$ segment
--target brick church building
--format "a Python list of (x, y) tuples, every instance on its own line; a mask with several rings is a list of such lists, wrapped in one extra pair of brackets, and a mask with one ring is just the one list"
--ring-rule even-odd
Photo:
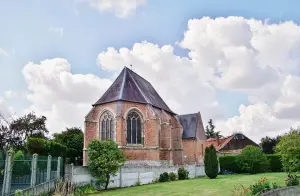
[(152, 162), (159, 164), (165, 163), (182, 165), (183, 164), (193, 164), (202, 162), (206, 138), (200, 113), (189, 114), (185, 115), (176, 115), (167, 105), (149, 82), (125, 66), (120, 74), (113, 83), (97, 102), (93, 106), (92, 110), (85, 116), (84, 145), (84, 165), (87, 165), (88, 156), (87, 152), (88, 142), (93, 139), (105, 140), (109, 139), (114, 140), (123, 151), (129, 162), (139, 161)]

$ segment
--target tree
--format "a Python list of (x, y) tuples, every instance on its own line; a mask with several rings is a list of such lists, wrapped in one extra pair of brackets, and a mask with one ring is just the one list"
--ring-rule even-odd
[(125, 158), (122, 152), (118, 147), (118, 146), (114, 141), (108, 140), (107, 141), (91, 140), (88, 146), (88, 167), (92, 176), (93, 176), (100, 182), (105, 184), (105, 190), (107, 189), (111, 175), (116, 175), (117, 172), (120, 167), (124, 165), (126, 159)]
[(273, 154), (275, 153), (274, 149), (275, 147), (278, 143), (280, 139), (280, 136), (274, 137), (275, 138), (271, 138), (267, 136), (261, 139), (260, 147), (261, 146), (264, 153), (267, 154)]
[(255, 146), (253, 146), (249, 145), (244, 148), (240, 155), (238, 155), (236, 162), (238, 163), (241, 168), (242, 171), (247, 172), (253, 174), (263, 172), (267, 172), (269, 163), (266, 156), (262, 151), (261, 149)]
[(216, 178), (218, 174), (218, 169), (219, 167), (218, 160), (215, 147), (212, 144), (210, 147), (206, 147), (205, 152), (204, 164), (205, 166), (205, 172), (208, 177), (212, 179)]
[(300, 129), (299, 127), (296, 129), (291, 128), (290, 132), (282, 136), (279, 142), (276, 146), (275, 149), (277, 153), (281, 156), (282, 163), (285, 171), (290, 172), (299, 172), (300, 170)]
[(208, 124), (205, 129), (205, 134), (207, 139), (212, 138), (220, 138), (224, 137), (220, 134), (220, 131), (215, 132), (215, 124), (214, 126), (213, 122), (211, 118), (208, 122)]
[(71, 127), (73, 128), (66, 128), (66, 130), (61, 132), (62, 133), (57, 133), (53, 135), (54, 137), (54, 141), (61, 144), (66, 146), (67, 148), (67, 154), (66, 156), (71, 159), (71, 160), (74, 164), (75, 158), (82, 158), (83, 154), (83, 146), (84, 138), (83, 133), (81, 129), (76, 127)]

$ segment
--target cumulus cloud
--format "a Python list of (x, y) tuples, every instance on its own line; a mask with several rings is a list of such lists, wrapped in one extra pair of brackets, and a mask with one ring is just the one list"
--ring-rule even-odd
[(31, 62), (25, 65), (23, 72), (29, 91), (27, 98), (31, 103), (31, 105), (28, 111), (34, 111), (38, 114), (47, 116), (50, 131), (57, 132), (68, 126), (83, 126), (84, 117), (91, 108), (91, 106), (103, 93), (107, 89), (112, 82), (108, 79), (101, 79), (94, 75), (90, 74), (85, 75), (81, 74), (71, 74), (71, 66), (66, 59), (56, 58), (54, 59), (48, 59), (36, 64)]
[(102, 11), (110, 12), (114, 13), (117, 17), (122, 18), (128, 17), (133, 15), (138, 7), (145, 4), (146, 2), (146, 0), (80, 0), (83, 2), (87, 2), (90, 7), (99, 11), (104, 12)]
[[(203, 18), (190, 20), (182, 40), (178, 42), (180, 46), (189, 51), (188, 57), (175, 55), (173, 45), (164, 45), (160, 46), (153, 43), (145, 42), (136, 43), (128, 48), (115, 48), (111, 47), (99, 53), (97, 63), (101, 69), (115, 77), (124, 66), (133, 65), (133, 70), (151, 82), (168, 105), (176, 112), (180, 114), (201, 111), (205, 123), (210, 117), (217, 121), (217, 127), (225, 136), (235, 131), (241, 131), (257, 142), (264, 135), (274, 136), (285, 131), (291, 126), (299, 125), (300, 97), (298, 90), (300, 86), (299, 69), (300, 59), (299, 55), (300, 43), (300, 26), (292, 22), (286, 22), (275, 24), (270, 24), (264, 21), (240, 17), (214, 18), (205, 17)], [(59, 131), (65, 126), (78, 126), (83, 124), (84, 116), (91, 107), (90, 105), (96, 101), (108, 87), (112, 81), (106, 78), (100, 78), (93, 75), (72, 74), (70, 65), (67, 60), (58, 58), (44, 61), (37, 64), (29, 62), (24, 68), (23, 73), (28, 86), (29, 93), (27, 98), (32, 103), (30, 109), (47, 116), (52, 130)], [(228, 118), (224, 114), (218, 101), (217, 92), (220, 90), (240, 92), (248, 96), (249, 102), (241, 105), (238, 110), (239, 115)], [(117, 11), (115, 4), (122, 1), (91, 1), (90, 5), (103, 7), (99, 10), (105, 11), (109, 10), (124, 16), (132, 12), (128, 11), (125, 12)], [(106, 7), (99, 2), (107, 2)]]
[(62, 37), (64, 32), (63, 29), (64, 28), (58, 27), (50, 27), (48, 30), (53, 33), (59, 35), (57, 36)]
[(2, 48), (0, 48), (0, 57), (1, 55), (4, 56), (8, 56), (9, 55), (7, 51), (6, 51)]

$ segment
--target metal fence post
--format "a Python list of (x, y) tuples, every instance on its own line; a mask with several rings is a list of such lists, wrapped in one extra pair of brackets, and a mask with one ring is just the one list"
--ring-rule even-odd
[(60, 171), (61, 167), (60, 169), (61, 165), (61, 157), (58, 157), (57, 162), (57, 176), (56, 174), (57, 179), (60, 179)]
[(51, 173), (51, 163), (52, 157), (53, 156), (49, 155), (47, 161), (47, 174), (46, 179), (48, 186), (47, 185), (48, 191), (50, 191), (50, 187)]
[(5, 164), (4, 178), (3, 181), (2, 196), (8, 196), (10, 195), (11, 185), (12, 172), (13, 166), (13, 151), (8, 151), (7, 154)]
[(37, 154), (33, 154), (32, 158), (31, 167), (31, 187), (33, 191), (33, 194), (35, 194), (36, 177), (37, 167), (37, 160), (38, 156)]

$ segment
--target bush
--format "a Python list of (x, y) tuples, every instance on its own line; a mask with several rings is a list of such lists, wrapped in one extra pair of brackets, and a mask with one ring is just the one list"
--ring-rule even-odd
[(177, 180), (178, 177), (176, 173), (172, 172), (171, 173), (170, 171), (169, 176), (170, 181), (174, 181)]
[(220, 168), (220, 172), (222, 173), (227, 172), (240, 173), (241, 171), (241, 170), (237, 164), (236, 162), (237, 156), (222, 156), (224, 157), (219, 157)]
[(87, 185), (80, 186), (75, 189), (75, 194), (73, 195), (78, 196), (84, 196), (88, 194), (96, 192), (96, 190), (92, 184), (85, 184)]
[(212, 144), (210, 147), (206, 147), (205, 152), (205, 157), (204, 162), (205, 168), (205, 172), (208, 177), (212, 179), (216, 178), (218, 174), (218, 160), (215, 147)]
[(239, 165), (240, 166), (242, 171), (245, 172), (247, 172), (253, 174), (263, 172), (267, 172), (268, 168), (268, 164), (269, 164), (266, 156), (261, 150), (260, 148), (253, 146), (246, 146), (248, 147), (244, 148), (241, 154), (237, 156), (237, 165)]
[(299, 185), (299, 176), (298, 176), (294, 174), (289, 174), (286, 180), (285, 181), (286, 186), (295, 186)]
[(31, 172), (31, 161), (27, 160), (25, 160), (25, 157), (23, 152), (19, 150), (14, 156), (13, 172), (12, 170), (12, 172), (14, 176), (18, 176), (20, 177), (25, 175), (29, 175)]
[(178, 178), (179, 180), (183, 180), (188, 179), (189, 172), (182, 167), (178, 169)]
[(260, 195), (262, 193), (269, 191), (269, 190), (279, 188), (279, 187), (276, 183), (272, 183), (268, 181), (266, 177), (265, 178), (261, 178), (259, 181), (254, 184), (250, 186), (250, 190), (253, 196), (254, 195)]
[(269, 163), (269, 171), (274, 172), (279, 172), (283, 171), (283, 167), (282, 163), (280, 159), (280, 155), (270, 154), (266, 156), (268, 157), (267, 158)]
[(37, 154), (40, 156), (46, 156), (50, 155), (54, 157), (60, 157), (58, 156), (64, 157), (66, 154), (67, 149), (66, 146), (63, 145), (50, 140), (46, 140), (42, 138), (29, 138), (26, 144), (27, 151), (31, 154)]
[(161, 174), (160, 173), (159, 182), (165, 182), (169, 181), (169, 174), (167, 172), (165, 172)]
[(50, 155), (51, 155), (55, 157), (65, 157), (67, 148), (63, 145), (55, 142), (53, 141), (46, 141), (46, 150), (49, 156)]

